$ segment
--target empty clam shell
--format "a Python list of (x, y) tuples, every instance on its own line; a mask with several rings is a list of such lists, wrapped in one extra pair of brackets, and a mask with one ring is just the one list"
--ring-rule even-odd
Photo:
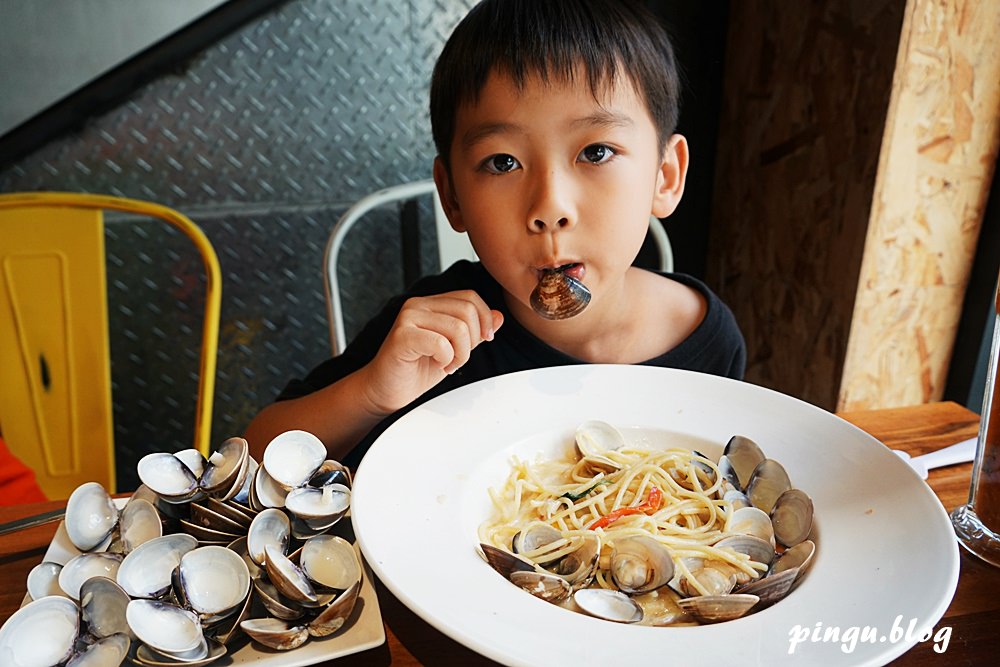
[(133, 633), (144, 643), (162, 653), (178, 654), (197, 649), (205, 639), (197, 616), (191, 612), (176, 606), (159, 601), (139, 599), (130, 601), (126, 610), (126, 618)]
[(113, 580), (103, 577), (92, 577), (84, 582), (80, 589), (80, 601), (81, 621), (91, 635), (101, 638), (121, 633), (128, 634), (129, 628), (126, 619), (126, 608), (130, 601), (128, 594)]
[(198, 484), (208, 493), (215, 495), (224, 492), (227, 497), (231, 497), (242, 487), (248, 464), (249, 449), (247, 441), (239, 437), (227, 439), (209, 458)]
[(361, 565), (353, 546), (341, 537), (328, 535), (320, 535), (306, 541), (299, 556), (300, 567), (309, 579), (323, 587), (330, 589), (345, 590), (361, 580), (362, 574)]
[(157, 598), (170, 590), (172, 573), (179, 563), (183, 555), (197, 547), (197, 540), (189, 534), (177, 533), (162, 536), (148, 541), (138, 547), (126, 556), (118, 571), (117, 582), (132, 598)]
[(573, 595), (573, 599), (579, 608), (593, 616), (607, 620), (624, 623), (637, 623), (643, 619), (643, 610), (633, 599), (621, 592), (608, 589), (593, 588), (577, 590)]
[[(741, 491), (746, 489), (754, 470), (765, 457), (762, 450), (754, 441), (747, 437), (735, 434), (728, 442), (723, 453), (727, 461), (727, 465), (731, 467), (738, 479), (738, 487)], [(720, 469), (723, 463), (720, 459)]]
[(513, 571), (509, 577), (510, 581), (522, 589), (541, 599), (552, 602), (557, 602), (568, 598), (572, 590), (571, 584), (563, 578), (546, 572), (532, 571)]
[(293, 601), (300, 603), (313, 603), (317, 601), (317, 595), (308, 578), (278, 547), (268, 544), (265, 548), (265, 568), (269, 578), (280, 593)]
[(255, 473), (253, 482), (250, 488), (250, 497), (251, 505), (260, 511), (266, 508), (281, 508), (285, 506), (285, 500), (290, 490), (277, 482), (269, 475), (264, 467), (260, 466)]
[(240, 625), (241, 629), (253, 639), (270, 648), (278, 650), (290, 650), (298, 647), (308, 639), (309, 635), (307, 627), (303, 625), (293, 625), (280, 619), (268, 618), (258, 618), (243, 621)]
[(27, 579), (27, 592), (34, 601), (50, 595), (66, 595), (59, 585), (58, 578), (63, 566), (61, 564), (49, 561), (43, 561), (34, 567), (29, 573)]
[(79, 629), (79, 612), (75, 602), (63, 596), (47, 596), (32, 602), (16, 611), (0, 628), (0, 657), (3, 657), (6, 665), (26, 666), (31, 665), (53, 665), (60, 664), (71, 656)]
[(205, 617), (224, 615), (239, 608), (250, 591), (251, 583), (248, 567), (238, 553), (225, 547), (217, 546), (206, 546), (197, 548), (183, 555), (178, 568), (180, 581), (187, 604), (190, 608)]
[(310, 635), (316, 637), (323, 637), (334, 633), (342, 627), (353, 610), (360, 592), (360, 580), (357, 581), (334, 600), (314, 619), (308, 624), (307, 628)]
[(59, 585), (66, 594), (74, 600), (79, 600), (81, 587), (86, 580), (92, 577), (99, 576), (115, 579), (123, 561), (121, 554), (101, 553), (85, 553), (73, 558), (64, 565), (59, 575)]
[(327, 453), (325, 445), (313, 434), (299, 430), (292, 430), (276, 436), (265, 449), (262, 465), (276, 482), (289, 489), (305, 485), (325, 461)]
[(264, 565), (266, 546), (271, 545), (276, 547), (283, 553), (286, 549), (289, 541), (291, 526), (287, 515), (279, 509), (270, 508), (260, 512), (250, 525), (247, 534), (247, 551), (253, 561), (259, 565)]
[(106, 636), (97, 640), (66, 663), (66, 667), (106, 667), (110, 665), (121, 665), (127, 656), (131, 641), (128, 635), (121, 633)]
[(226, 654), (227, 650), (223, 643), (206, 638), (204, 645), (199, 647), (193, 654), (203, 656), (196, 659), (189, 657), (182, 658), (176, 655), (161, 654), (147, 645), (140, 645), (136, 651), (135, 662), (144, 667), (201, 667), (218, 660)]
[(119, 529), (124, 553), (129, 553), (140, 545), (163, 534), (162, 524), (159, 513), (153, 504), (146, 500), (133, 498), (126, 504), (121, 513)]
[(584, 284), (573, 277), (558, 269), (544, 270), (538, 284), (532, 292), (529, 299), (531, 307), (537, 314), (546, 319), (557, 320), (564, 319), (575, 316), (584, 310), (591, 300), (591, 294)]
[(108, 538), (118, 521), (119, 511), (113, 500), (101, 484), (94, 482), (88, 482), (77, 487), (71, 494), (68, 500), (65, 517), (65, 525), (69, 539), (80, 551), (89, 551), (94, 549)]
[(163, 499), (173, 501), (191, 497), (198, 489), (198, 480), (187, 465), (182, 460), (170, 453), (150, 453), (140, 459), (137, 465), (137, 473), (143, 483)]
[(341, 484), (334, 483), (320, 488), (305, 486), (294, 489), (289, 492), (285, 500), (285, 508), (290, 512), (303, 519), (326, 519), (331, 522), (343, 516), (349, 508), (351, 493), (349, 488)]

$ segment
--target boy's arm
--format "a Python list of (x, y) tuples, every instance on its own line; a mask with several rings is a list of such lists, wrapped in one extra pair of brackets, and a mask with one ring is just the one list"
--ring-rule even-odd
[(467, 362), (472, 350), (483, 341), (492, 339), (494, 331), (502, 325), (503, 317), (499, 312), (491, 310), (473, 290), (462, 290), (442, 294), (406, 299), (377, 353), (366, 365), (327, 386), (299, 398), (277, 402), (263, 409), (251, 422), (244, 435), (256, 460), (262, 460), (263, 450), (277, 434), (294, 429), (309, 431), (323, 440), (331, 457), (340, 460), (382, 419), (409, 404)]
[(326, 444), (329, 455), (336, 460), (342, 460), (356, 443), (372, 428), (387, 415), (376, 410), (366, 402), (367, 372), (365, 367), (324, 388), (299, 398), (279, 401), (266, 407), (257, 414), (249, 425), (244, 436), (250, 446), (251, 455), (258, 461), (262, 460), (263, 450), (274, 437), (283, 432), (294, 429), (304, 430), (314, 434)]

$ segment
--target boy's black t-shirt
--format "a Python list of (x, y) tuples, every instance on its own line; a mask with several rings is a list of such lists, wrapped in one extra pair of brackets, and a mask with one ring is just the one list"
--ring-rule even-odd
[[(500, 286), (479, 263), (462, 260), (440, 274), (421, 279), (409, 291), (390, 300), (345, 349), (344, 353), (321, 363), (304, 378), (290, 381), (276, 400), (284, 400), (304, 396), (327, 386), (361, 368), (373, 358), (384, 341), (405, 301), (412, 296), (424, 296), (465, 289), (475, 290), (489, 307), (504, 314), (504, 324), (497, 330), (494, 340), (475, 347), (467, 363), (408, 406), (384, 419), (358, 444), (343, 463), (354, 468), (376, 437), (403, 414), (417, 405), (453, 389), (479, 380), (528, 369), (586, 363), (551, 347), (521, 326), (508, 312)], [(676, 281), (698, 290), (706, 299), (707, 307), (704, 319), (691, 335), (670, 351), (640, 364), (682, 369), (741, 379), (745, 371), (746, 353), (743, 337), (729, 308), (703, 282), (684, 274), (663, 274)]]

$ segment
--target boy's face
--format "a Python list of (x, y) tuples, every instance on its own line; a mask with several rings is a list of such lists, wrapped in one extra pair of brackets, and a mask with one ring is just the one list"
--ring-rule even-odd
[(688, 154), (683, 138), (675, 134), (664, 147), (658, 144), (656, 129), (643, 101), (627, 76), (618, 76), (615, 88), (604, 87), (595, 100), (585, 76), (576, 76), (574, 83), (530, 77), (519, 90), (508, 76), (492, 74), (475, 102), (457, 110), (451, 153), (451, 180), (439, 159), (435, 165), (435, 175), (449, 221), (456, 230), (466, 232), (484, 265), (506, 291), (508, 304), (519, 318), (530, 312), (529, 297), (543, 269), (573, 265), (566, 272), (582, 281), (595, 296), (587, 312), (608, 307), (624, 284), (624, 278), (645, 237), (650, 214), (663, 218), (673, 212), (682, 194)]

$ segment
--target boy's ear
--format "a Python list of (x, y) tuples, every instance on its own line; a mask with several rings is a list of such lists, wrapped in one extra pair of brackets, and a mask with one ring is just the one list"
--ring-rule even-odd
[(466, 231), (458, 204), (455, 196), (448, 171), (440, 157), (436, 157), (433, 166), (433, 176), (441, 204), (452, 228), (459, 232)]
[(651, 213), (658, 218), (663, 218), (672, 214), (678, 206), (684, 191), (689, 158), (687, 141), (682, 135), (674, 134), (668, 139), (659, 168), (652, 206)]

